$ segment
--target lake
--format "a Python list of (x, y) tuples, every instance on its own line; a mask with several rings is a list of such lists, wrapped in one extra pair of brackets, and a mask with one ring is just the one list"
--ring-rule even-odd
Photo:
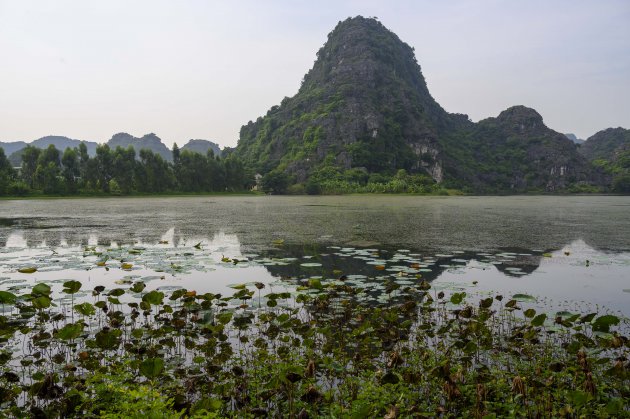
[[(521, 293), (535, 297), (537, 306), (552, 310), (612, 312), (630, 316), (630, 197), (591, 196), (436, 197), (363, 195), (357, 196), (286, 197), (274, 196), (231, 196), (18, 200), (0, 201), (0, 289), (19, 293), (35, 282), (50, 282), (58, 292), (67, 279), (81, 280), (87, 290), (96, 285), (118, 288), (139, 280), (147, 283), (147, 289), (169, 289), (184, 288), (230, 295), (237, 284), (260, 282), (273, 289), (292, 289), (313, 278), (326, 282), (346, 282), (365, 289), (367, 297), (381, 302), (384, 280), (393, 279), (403, 287), (427, 279), (437, 288), (465, 290), (469, 295), (483, 296), (493, 292), (509, 295)], [(32, 267), (38, 270), (33, 273), (21, 273), (17, 270)]]

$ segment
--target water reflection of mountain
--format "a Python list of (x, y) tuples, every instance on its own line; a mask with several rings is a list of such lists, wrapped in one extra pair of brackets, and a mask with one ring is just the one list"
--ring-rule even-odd
[[(314, 243), (307, 245), (284, 244), (278, 247), (270, 243), (264, 246), (253, 247), (259, 252), (250, 258), (258, 260), (265, 259), (273, 263), (262, 262), (271, 275), (276, 277), (305, 279), (311, 276), (321, 276), (325, 278), (338, 278), (343, 275), (361, 275), (367, 277), (398, 277), (421, 278), (431, 281), (437, 278), (445, 271), (477, 268), (486, 269), (496, 269), (505, 275), (516, 277), (530, 274), (538, 268), (542, 257), (540, 251), (536, 253), (514, 247), (503, 251), (487, 253), (459, 251), (451, 255), (409, 249), (401, 251), (395, 247), (379, 246), (366, 254), (366, 247), (355, 244), (356, 248), (341, 249), (326, 243)], [(190, 247), (200, 242), (205, 247), (233, 257), (251, 253), (251, 247), (242, 242), (237, 235), (227, 235), (220, 231), (209, 238), (199, 235), (197, 231), (172, 228), (161, 232), (151, 229), (151, 234), (140, 238), (132, 233), (114, 234), (107, 230), (101, 235), (91, 234), (86, 236), (81, 230), (29, 228), (23, 223), (17, 223), (22, 229), (12, 234), (2, 245), (12, 247), (47, 247), (52, 249), (65, 246), (82, 247), (93, 245), (108, 247), (115, 245), (153, 245), (164, 242), (175, 247), (186, 246)], [(272, 262), (281, 259), (279, 265)]]
[[(339, 278), (345, 275), (363, 275), (367, 277), (389, 276), (394, 277), (408, 276), (410, 278), (421, 278), (431, 282), (447, 270), (456, 270), (469, 268), (474, 263), (476, 268), (489, 269), (495, 268), (503, 274), (514, 277), (526, 276), (534, 272), (540, 265), (543, 255), (528, 253), (520, 248), (494, 254), (486, 253), (464, 252), (452, 255), (417, 254), (410, 252), (408, 259), (430, 261), (425, 267), (423, 263), (412, 262), (396, 259), (406, 254), (398, 253), (395, 249), (379, 248), (377, 252), (371, 252), (376, 260), (382, 260), (385, 270), (379, 270), (360, 254), (356, 255), (353, 251), (341, 252), (335, 247), (314, 245), (308, 246), (283, 246), (263, 252), (260, 256), (271, 261), (278, 260), (287, 264), (270, 264), (264, 267), (275, 277), (304, 279), (310, 276), (321, 276), (325, 278)], [(302, 264), (321, 264), (321, 266), (306, 267)], [(405, 265), (409, 270), (396, 270)], [(427, 269), (421, 270), (420, 265)]]

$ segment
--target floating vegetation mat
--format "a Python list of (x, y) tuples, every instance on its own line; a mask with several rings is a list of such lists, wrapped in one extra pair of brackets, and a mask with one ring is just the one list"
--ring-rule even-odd
[(547, 314), (528, 307), (536, 298), (525, 294), (470, 299), (466, 292), (434, 290), (426, 280), (401, 283), (390, 277), (379, 282), (383, 288), (373, 292), (353, 285), (362, 277), (328, 280), (315, 276), (299, 283), (293, 292), (269, 292), (265, 283), (233, 284), (234, 295), (226, 296), (183, 289), (147, 291), (147, 283), (135, 277), (115, 288), (95, 287), (86, 290), (79, 281), (64, 281), (58, 297), (48, 284), (41, 282), (19, 292), (0, 291), (0, 408), (3, 416), (65, 417), (237, 417), (629, 417), (630, 377), (628, 322), (612, 314), (556, 312)]

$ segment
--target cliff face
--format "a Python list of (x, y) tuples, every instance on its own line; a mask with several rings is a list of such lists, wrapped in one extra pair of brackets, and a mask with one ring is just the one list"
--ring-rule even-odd
[(569, 139), (545, 126), (540, 115), (534, 110), (519, 106), (508, 109), (498, 116), (473, 124), (466, 115), (449, 114), (432, 98), (412, 48), (376, 20), (357, 17), (340, 22), (319, 51), (313, 68), (305, 75), (299, 92), (270, 109), (266, 115), (242, 127), (237, 152), (250, 167), (263, 174), (275, 169), (286, 171), (294, 176), (296, 182), (304, 182), (314, 170), (327, 166), (340, 169), (361, 168), (373, 173), (392, 173), (399, 169), (414, 173), (427, 173), (437, 182), (480, 190), (504, 190), (519, 191), (531, 189), (557, 190), (580, 181), (600, 181)]

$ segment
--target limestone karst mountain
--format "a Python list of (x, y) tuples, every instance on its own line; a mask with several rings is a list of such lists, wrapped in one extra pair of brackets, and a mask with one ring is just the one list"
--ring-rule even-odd
[(448, 113), (431, 96), (413, 50), (377, 20), (358, 16), (338, 23), (317, 55), (317, 60), (304, 77), (298, 93), (270, 109), (266, 115), (243, 126), (236, 151), (250, 167), (263, 174), (275, 170), (288, 172), (296, 183), (305, 182), (313, 173), (328, 167), (343, 171), (356, 168), (369, 173), (392, 174), (401, 169), (411, 173), (422, 173), (445, 185), (480, 191), (504, 190), (509, 191), (545, 190), (550, 191), (560, 190), (577, 183), (600, 183), (605, 181), (577, 151), (577, 146), (565, 136), (546, 127), (537, 111), (521, 106), (509, 108), (497, 117), (474, 123), (465, 115)]
[(156, 154), (160, 155), (164, 160), (171, 161), (172, 159), (172, 152), (162, 142), (160, 138), (154, 133), (147, 134), (142, 137), (138, 138), (126, 133), (116, 133), (107, 143), (112, 150), (119, 146), (125, 148), (132, 145), (137, 153), (143, 149), (149, 150)]

